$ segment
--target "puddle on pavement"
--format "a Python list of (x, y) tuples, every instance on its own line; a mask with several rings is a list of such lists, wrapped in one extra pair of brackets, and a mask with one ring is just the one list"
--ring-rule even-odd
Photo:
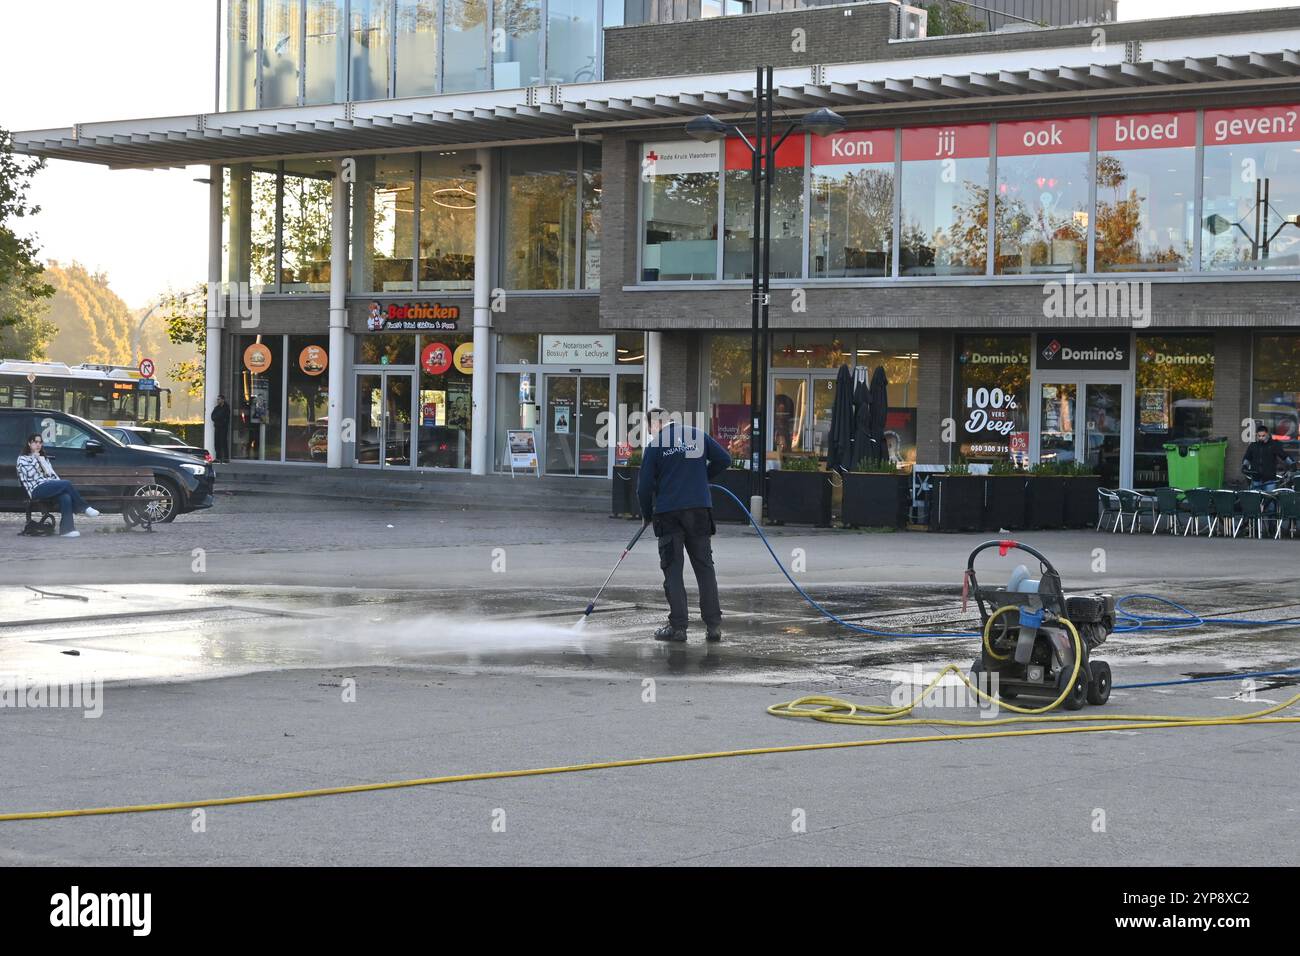
[[(94, 676), (107, 681), (180, 681), (301, 667), (432, 666), (487, 670), (524, 668), (590, 674), (675, 674), (760, 683), (829, 686), (849, 680), (889, 680), (901, 668), (970, 662), (978, 648), (977, 638), (875, 639), (846, 631), (827, 621), (784, 588), (744, 588), (743, 609), (725, 618), (726, 640), (719, 646), (706, 645), (698, 622), (686, 646), (655, 643), (650, 634), (664, 618), (660, 595), (646, 590), (610, 589), (583, 632), (572, 629), (590, 595), (567, 589), (523, 593), (508, 590), (438, 591), (135, 585), (49, 588), (71, 598), (44, 597), (24, 588), (0, 587), (0, 674), (71, 680)], [(1194, 667), (1232, 672), (1296, 667), (1294, 636), (1300, 628), (1234, 629), (1220, 628), (1113, 635), (1099, 655), (1132, 672), (1176, 677)], [(959, 596), (933, 590), (834, 586), (817, 595), (833, 613), (878, 629), (970, 630), (976, 622), (974, 607), (962, 613)], [(1296, 616), (1300, 608), (1278, 613), (1275, 593), (1233, 587), (1231, 613), (1267, 606), (1271, 617)], [(1222, 613), (1210, 605), (1211, 593), (1197, 593), (1197, 613)], [(741, 604), (738, 588), (724, 589), (724, 604)], [(1161, 590), (1176, 600), (1178, 590)]]

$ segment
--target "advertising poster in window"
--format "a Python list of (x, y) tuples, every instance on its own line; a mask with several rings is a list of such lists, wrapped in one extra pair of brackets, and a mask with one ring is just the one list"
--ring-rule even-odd
[(1028, 448), (1028, 393), (1030, 337), (1020, 336), (964, 336), (958, 342), (957, 387), (953, 402), (957, 407), (957, 425), (960, 454), (971, 462), (1023, 461)]
[(451, 428), (468, 431), (470, 427), (470, 422), (472, 405), (471, 396), (471, 382), (467, 379), (452, 379), (448, 384), (446, 394), (447, 398), (446, 425)]
[(1139, 430), (1144, 434), (1166, 434), (1170, 428), (1171, 407), (1170, 390), (1166, 388), (1145, 388), (1139, 390), (1138, 400), (1139, 404)]

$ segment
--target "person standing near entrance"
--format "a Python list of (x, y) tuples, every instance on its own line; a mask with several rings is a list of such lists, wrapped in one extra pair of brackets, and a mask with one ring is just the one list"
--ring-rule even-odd
[(1269, 429), (1261, 424), (1256, 429), (1256, 440), (1247, 447), (1242, 463), (1243, 474), (1250, 480), (1250, 489), (1271, 492), (1276, 491), (1278, 476), (1278, 465), (1282, 464), (1288, 467), (1295, 463), (1280, 443), (1273, 441)]
[(229, 434), (230, 408), (225, 399), (224, 395), (218, 395), (211, 417), (214, 428), (214, 448), (213, 453), (217, 462), (229, 462)]
[(731, 457), (710, 435), (672, 420), (664, 425), (662, 408), (649, 412), (652, 438), (645, 448), (638, 481), (638, 498), (643, 519), (654, 526), (664, 578), (664, 590), (669, 606), (669, 622), (654, 633), (655, 640), (686, 642), (689, 616), (683, 577), (685, 557), (689, 556), (699, 589), (701, 614), (708, 642), (721, 641), (721, 610), (710, 539), (716, 530), (712, 515), (709, 482), (731, 466)]

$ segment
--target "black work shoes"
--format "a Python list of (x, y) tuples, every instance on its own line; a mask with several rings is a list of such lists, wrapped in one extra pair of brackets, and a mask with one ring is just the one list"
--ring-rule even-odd
[(720, 627), (714, 627), (716, 628), (709, 629), (706, 634), (706, 640), (711, 643), (722, 642), (722, 632)]
[(676, 627), (670, 624), (666, 624), (655, 631), (653, 636), (656, 640), (672, 642), (686, 642), (687, 638), (687, 632), (685, 628), (681, 627)]

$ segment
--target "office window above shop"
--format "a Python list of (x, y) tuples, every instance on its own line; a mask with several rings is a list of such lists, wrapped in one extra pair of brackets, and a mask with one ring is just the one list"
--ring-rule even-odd
[[(771, 213), (770, 274), (772, 278), (797, 278), (803, 274), (803, 261), (805, 136), (790, 136), (778, 151), (771, 192)], [(725, 140), (725, 187), (723, 277), (727, 279), (751, 278), (753, 274), (754, 194), (752, 170), (753, 152), (739, 137)]]
[(1200, 220), (1202, 232), (1202, 268), (1211, 270), (1300, 269), (1300, 120), (1300, 105), (1238, 109), (1209, 110), (1205, 112), (1203, 204)]
[(938, 127), (903, 128), (901, 135), (902, 147), (900, 274), (907, 276), (984, 275), (987, 262), (987, 218), (991, 126), (984, 124), (962, 124)]
[(623, 22), (621, 5), (599, 0), (221, 0), (221, 110), (239, 110), (596, 81), (602, 77), (601, 30)]
[[(894, 129), (837, 133), (824, 138), (811, 138), (811, 203), (809, 223), (809, 275), (816, 278), (829, 277), (882, 276), (891, 275), (894, 208)], [(774, 248), (779, 234), (774, 227)]]
[(1192, 267), (1195, 210), (1195, 112), (1099, 116), (1097, 134), (1095, 271), (1176, 271)]
[(642, 185), (641, 212), (643, 225), (641, 259), (642, 282), (712, 279), (718, 278), (719, 175), (721, 159), (721, 144), (686, 141), (651, 142), (642, 144), (640, 165)]
[(580, 183), (581, 146), (559, 145), (511, 149), (505, 154), (505, 215), (503, 268), (505, 288), (512, 290), (558, 290), (579, 288), (579, 236), (583, 234)]
[(1086, 118), (1000, 123), (997, 129), (997, 169), (995, 203), (995, 274), (1084, 272), (1089, 224), (1089, 187), (1090, 121)]

